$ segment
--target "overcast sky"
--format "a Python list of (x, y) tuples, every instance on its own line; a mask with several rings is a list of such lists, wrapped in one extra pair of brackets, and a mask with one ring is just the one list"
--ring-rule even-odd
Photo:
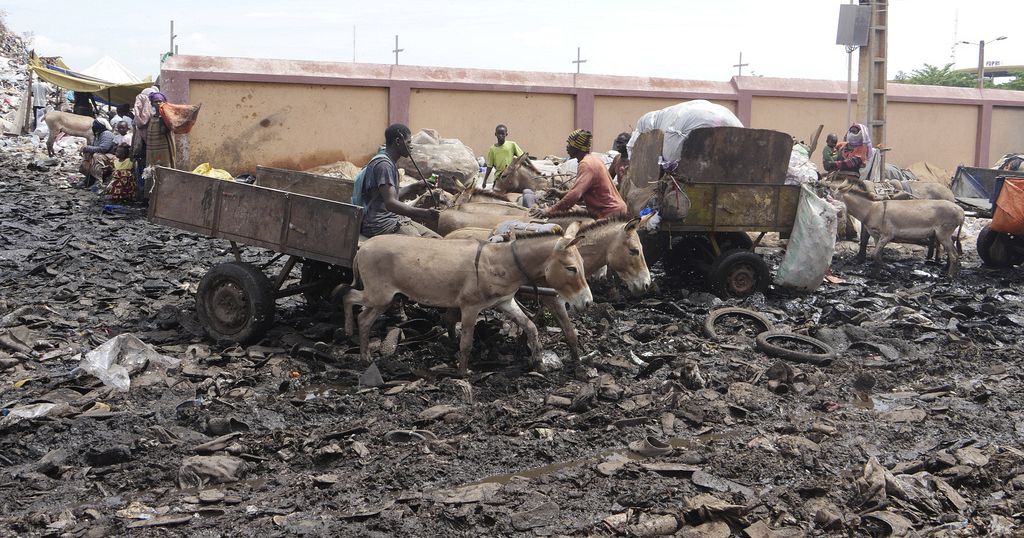
[[(752, 0), (632, 0), (628, 1), (522, 0), (511, 2), (485, 2), (481, 0), (406, 1), (290, 0), (181, 0), (166, 2), (103, 0), (72, 9), (34, 0), (3, 0), (0, 5), (12, 30), (32, 33), (38, 54), (61, 55), (72, 69), (84, 69), (106, 54), (116, 58), (141, 77), (159, 74), (159, 57), (169, 46), (169, 20), (174, 19), (180, 54), (342, 61), (353, 60), (353, 26), (355, 35), (355, 57), (358, 62), (394, 63), (394, 35), (399, 34), (402, 64), (561, 72), (575, 72), (576, 46), (581, 47), (585, 73), (728, 81), (738, 71), (733, 65), (742, 51), (745, 75), (846, 80), (846, 55), (843, 47), (835, 44), (839, 5), (846, 2), (827, 0), (758, 1)], [(1008, 39), (986, 46), (986, 59), (1017, 65), (1024, 64), (1024, 30), (1020, 23), (1020, 0), (890, 0), (889, 77), (930, 64), (941, 66), (954, 60), (957, 68), (977, 65), (977, 45), (953, 45), (955, 41), (991, 40), (1004, 34)]]

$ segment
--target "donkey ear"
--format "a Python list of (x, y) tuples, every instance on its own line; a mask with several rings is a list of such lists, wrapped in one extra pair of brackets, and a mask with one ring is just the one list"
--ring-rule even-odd
[(466, 189), (466, 186), (460, 181), (456, 177), (455, 182), (457, 189), (461, 191)]
[(565, 230), (563, 237), (567, 239), (572, 239), (576, 237), (576, 235), (580, 228), (580, 224), (579, 221), (573, 221)]
[(626, 222), (624, 226), (624, 230), (629, 231), (636, 229), (640, 221), (640, 217), (635, 217)]
[(642, 217), (640, 217), (638, 221), (641, 226), (646, 226), (647, 222), (654, 216), (654, 212), (653, 211)]

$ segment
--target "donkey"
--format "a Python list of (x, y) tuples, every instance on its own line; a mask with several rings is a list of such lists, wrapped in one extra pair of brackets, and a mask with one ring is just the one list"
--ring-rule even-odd
[(402, 294), (415, 302), (436, 307), (461, 309), (462, 326), (458, 369), (461, 376), (467, 374), (476, 320), (481, 311), (495, 307), (515, 321), (526, 333), (532, 354), (531, 366), (540, 364), (541, 349), (538, 331), (513, 299), (520, 286), (543, 281), (576, 309), (584, 309), (594, 300), (585, 278), (584, 263), (577, 248), (579, 224), (574, 222), (561, 234), (540, 234), (506, 243), (488, 243), (469, 240), (445, 240), (393, 235), (376, 236), (366, 241), (357, 253), (354, 270), (355, 280), (362, 280), (363, 290), (351, 289), (344, 294), (345, 332), (351, 336), (354, 328), (352, 312), (355, 303), (365, 307), (359, 316), (360, 351), (363, 358), (369, 361), (369, 333), (374, 322), (388, 307), (396, 294)]
[(544, 175), (529, 158), (527, 154), (523, 154), (515, 159), (494, 182), (492, 190), (497, 193), (521, 193), (525, 189), (536, 191), (551, 189), (562, 190), (568, 190), (574, 181), (574, 177), (559, 175)]
[[(643, 254), (643, 249), (637, 230), (639, 219), (634, 218), (628, 221), (620, 218), (596, 220), (580, 227), (580, 233), (584, 238), (577, 244), (589, 282), (594, 280), (596, 275), (603, 275), (608, 268), (615, 272), (626, 284), (633, 295), (640, 295), (647, 291), (651, 284), (651, 276)], [(566, 310), (564, 302), (556, 297), (542, 296), (540, 302), (554, 313), (557, 322), (565, 337), (573, 360), (579, 360), (580, 356), (578, 336), (574, 326)], [(467, 228), (452, 233), (445, 237), (470, 237), (480, 240), (486, 240), (492, 230), (477, 228)]]

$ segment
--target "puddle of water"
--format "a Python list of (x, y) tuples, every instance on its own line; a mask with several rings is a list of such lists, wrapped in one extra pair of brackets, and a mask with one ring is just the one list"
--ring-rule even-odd
[(322, 382), (296, 387), (294, 393), (294, 399), (306, 401), (326, 397), (332, 394), (353, 394), (356, 390), (356, 385), (351, 383), (329, 382)]

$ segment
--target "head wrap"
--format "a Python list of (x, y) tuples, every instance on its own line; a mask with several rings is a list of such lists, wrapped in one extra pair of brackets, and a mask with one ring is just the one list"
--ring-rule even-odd
[(582, 129), (576, 129), (571, 133), (567, 139), (568, 145), (582, 152), (589, 152), (591, 148), (593, 134), (590, 131)]
[(149, 100), (152, 102), (161, 101), (165, 101), (166, 103), (167, 99), (166, 96), (160, 92), (154, 92), (149, 95)]
[(844, 137), (847, 147), (854, 148), (864, 145), (871, 147), (871, 143), (870, 132), (865, 125), (856, 123), (851, 126), (850, 130), (855, 126), (859, 128), (859, 133), (852, 133), (849, 129)]
[(106, 130), (106, 126), (101, 122), (98, 120), (94, 120), (92, 124), (92, 131), (95, 132), (101, 132)]

